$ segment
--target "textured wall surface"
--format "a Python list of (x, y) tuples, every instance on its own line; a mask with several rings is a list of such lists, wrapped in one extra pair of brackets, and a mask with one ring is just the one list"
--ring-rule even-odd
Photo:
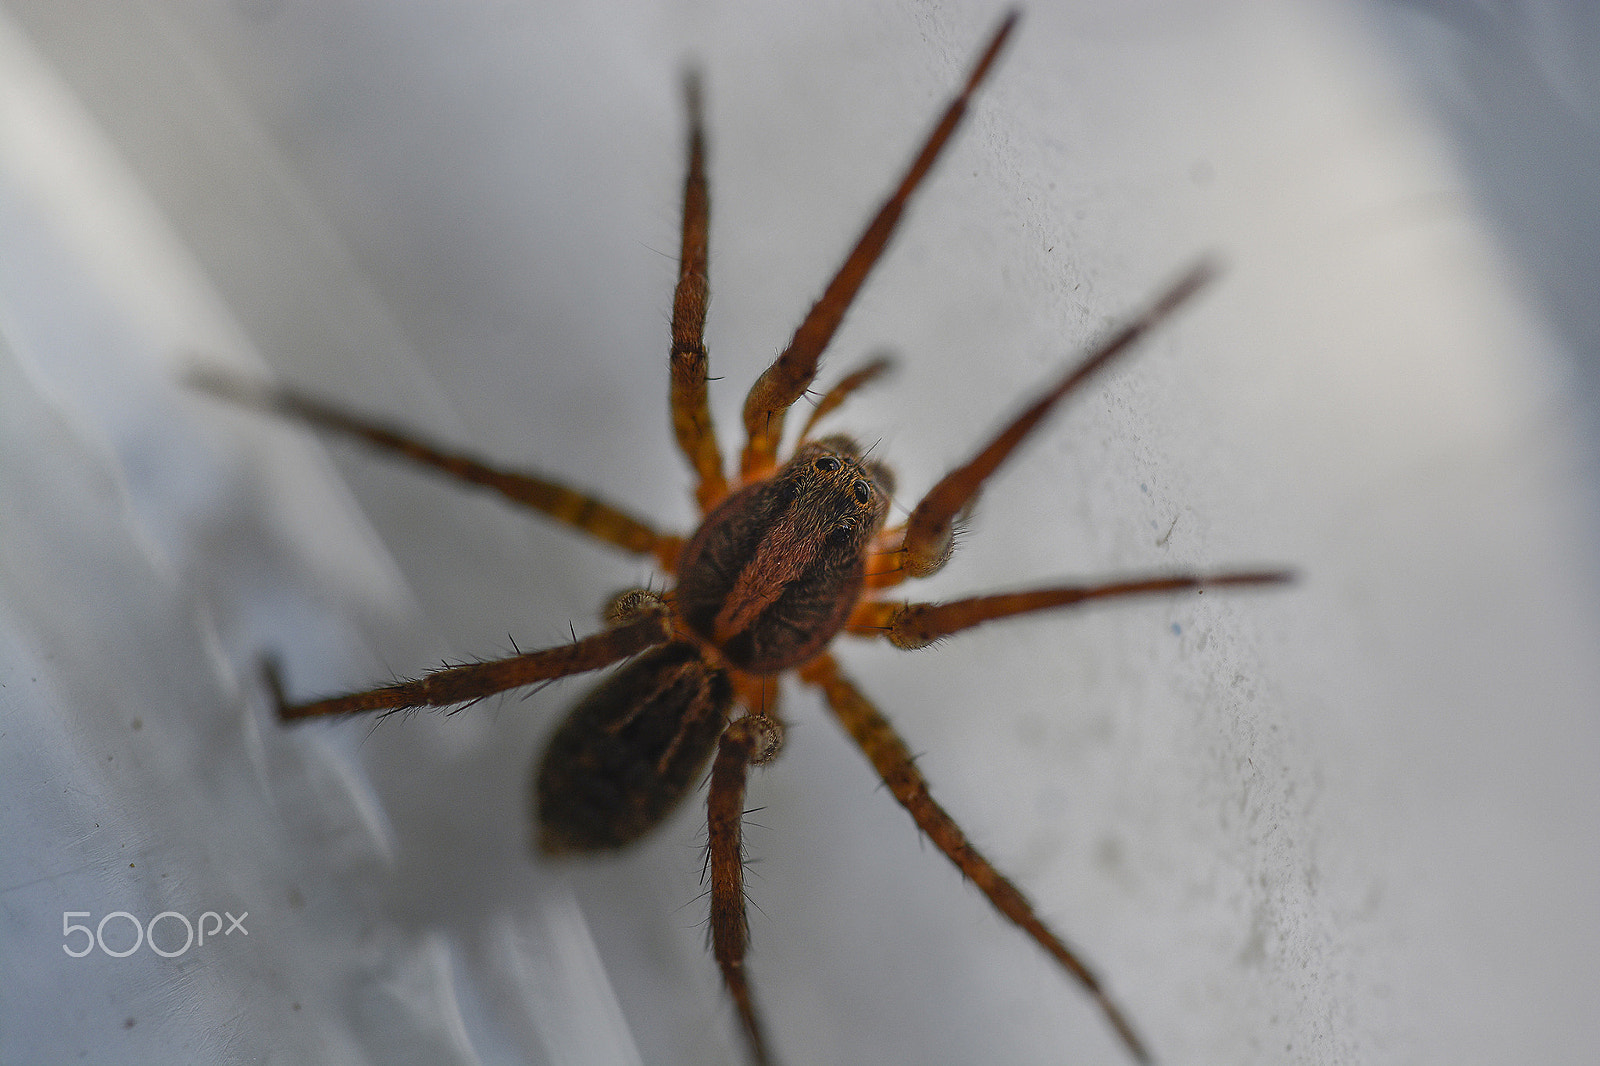
[[(650, 571), (488, 501), (185, 392), (180, 375), (195, 360), (287, 380), (513, 462), (567, 475), (674, 527), (689, 521), (688, 476), (668, 443), (665, 360), (682, 164), (677, 72), (689, 55), (706, 71), (712, 144), (712, 399), (728, 442), (747, 381), (779, 350), (998, 15), (988, 4), (814, 4), (786, 15), (719, 4), (474, 5), (471, 12), (337, 2), (127, 3), (90, 9), (6, 0), (0, 22), (0, 966), (0, 1061), (736, 1063), (739, 1051), (703, 940), (698, 803), (630, 855), (572, 867), (530, 861), (524, 808), (527, 767), (581, 679), (456, 715), (279, 730), (263, 707), (252, 662), (270, 647), (307, 696), (582, 633), (606, 596)], [(1597, 1043), (1599, 816), (1591, 773), (1600, 749), (1593, 366), (1579, 361), (1585, 319), (1558, 297), (1594, 290), (1578, 255), (1556, 278), (1531, 266), (1592, 191), (1514, 172), (1577, 172), (1538, 129), (1546, 100), (1493, 73), (1504, 56), (1565, 54), (1540, 20), (1451, 22), (1422, 5), (1145, 2), (1029, 10), (1011, 49), (833, 345), (823, 383), (879, 347), (897, 351), (900, 371), (835, 418), (899, 472), (902, 508), (1062, 365), (1203, 250), (1227, 259), (1223, 281), (1066, 411), (993, 484), (933, 598), (1102, 574), (1246, 564), (1293, 564), (1302, 580), (1285, 590), (1142, 602), (988, 627), (913, 655), (858, 644), (840, 657), (908, 737), (939, 798), (1104, 974), (1168, 1064), (1581, 1062)], [(753, 975), (785, 1062), (1126, 1062), (1090, 1004), (918, 839), (808, 693), (792, 691), (790, 746), (753, 789)], [(247, 913), (246, 928), (178, 954), (68, 957), (61, 928), (116, 913)], [(1582, 66), (1550, 62), (1557, 104), (1582, 111)], [(1503, 129), (1531, 130), (1524, 150), (1493, 140)]]

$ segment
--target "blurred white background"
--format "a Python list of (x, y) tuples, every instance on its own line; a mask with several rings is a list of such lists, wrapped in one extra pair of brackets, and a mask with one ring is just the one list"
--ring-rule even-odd
[[(274, 648), (303, 696), (562, 639), (649, 569), (470, 493), (185, 392), (180, 376), (195, 360), (286, 380), (507, 460), (567, 476), (674, 528), (690, 522), (688, 478), (666, 430), (665, 360), (682, 163), (678, 72), (690, 58), (706, 71), (711, 131), (714, 404), (727, 442), (747, 383), (784, 343), (1000, 14), (981, 3), (370, 5), (333, 0), (82, 4), (3, 0), (0, 24), (0, 960), (0, 1062), (733, 1063), (740, 1053), (703, 939), (698, 802), (635, 853), (558, 867), (528, 857), (525, 782), (538, 743), (587, 684), (579, 679), (453, 716), (280, 730), (262, 705), (252, 663)], [(878, 447), (910, 501), (1036, 387), (1202, 250), (1227, 257), (1224, 281), (1069, 410), (996, 481), (933, 598), (1132, 570), (1289, 563), (1303, 576), (1290, 590), (1138, 603), (987, 628), (916, 655), (857, 644), (840, 657), (908, 736), (940, 799), (1103, 973), (1166, 1063), (1584, 1063), (1600, 1041), (1600, 833), (1595, 451), (1600, 371), (1596, 21), (1582, 3), (1211, 3), (1037, 4), (832, 348), (824, 382), (880, 346), (898, 351), (901, 370), (835, 420)], [(808, 694), (794, 691), (789, 748), (754, 785), (753, 972), (782, 1060), (792, 1063), (1126, 1062), (1092, 1006), (918, 837)], [(248, 912), (247, 929), (181, 954), (67, 957), (61, 914)]]

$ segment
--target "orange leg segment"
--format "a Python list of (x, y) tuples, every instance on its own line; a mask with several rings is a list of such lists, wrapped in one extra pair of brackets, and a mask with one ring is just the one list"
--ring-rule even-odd
[(469, 703), (514, 688), (600, 668), (671, 639), (671, 625), (665, 613), (659, 611), (565, 645), (491, 661), (443, 668), (424, 676), (365, 691), (298, 704), (287, 703), (276, 663), (266, 663), (266, 680), (280, 719), (289, 720), (377, 711), (391, 712), (417, 708), (446, 707)]
[(1056, 934), (1043, 924), (1024, 895), (973, 846), (949, 814), (930, 797), (927, 781), (916, 767), (911, 752), (889, 722), (841, 671), (831, 656), (823, 655), (800, 670), (802, 680), (821, 689), (830, 709), (872, 765), (879, 776), (926, 836), (982, 891), (996, 909), (1024, 931), (1078, 981), (1099, 1006), (1103, 1014), (1133, 1056), (1140, 1062), (1150, 1062), (1149, 1054), (1120, 1007), (1110, 997), (1097, 977)]
[(985, 481), (1041, 423), (1057, 404), (1171, 314), (1213, 276), (1216, 268), (1204, 261), (1188, 271), (1136, 319), (1127, 325), (1031, 404), (964, 465), (948, 473), (921, 501), (908, 518), (903, 546), (905, 571), (909, 577), (926, 577), (938, 571), (950, 557), (953, 527), (959, 516), (971, 507)]
[(1090, 601), (1233, 586), (1254, 586), (1280, 584), (1293, 579), (1289, 571), (1253, 571), (1210, 575), (1186, 574), (1130, 579), (1094, 585), (1063, 586), (967, 598), (946, 603), (923, 603), (863, 602), (854, 609), (846, 627), (852, 635), (881, 637), (900, 649), (919, 649), (947, 636), (990, 621), (1043, 610), (1080, 605)]
[(802, 395), (815, 376), (818, 362), (859, 290), (889, 241), (908, 201), (929, 172), (965, 112), (968, 101), (993, 64), (1019, 17), (1014, 11), (1005, 17), (961, 90), (948, 107), (899, 184), (874, 217), (822, 295), (802, 321), (788, 347), (752, 385), (742, 413), (748, 441), (741, 457), (741, 478), (748, 483), (771, 472), (783, 432), (786, 410)]
[(670, 362), (670, 408), (675, 439), (697, 475), (696, 499), (702, 513), (707, 513), (728, 491), (710, 408), (707, 389), (709, 357), (703, 340), (709, 298), (709, 199), (705, 162), (706, 149), (699, 80), (691, 74), (684, 84), (689, 126), (689, 163), (684, 188), (679, 277), (675, 291)]
[(607, 502), (531, 472), (501, 470), (469, 455), (450, 451), (421, 438), (292, 390), (259, 387), (209, 370), (191, 374), (190, 384), (222, 399), (301, 421), (320, 429), (350, 437), (378, 449), (437, 470), (457, 480), (491, 489), (508, 499), (617, 548), (639, 554), (654, 555), (664, 569), (673, 573), (682, 538), (661, 533), (644, 521)]
[(749, 714), (733, 721), (723, 732), (712, 766), (708, 799), (708, 838), (707, 869), (711, 883), (710, 931), (713, 953), (737, 1012), (754, 1062), (762, 1066), (770, 1062), (767, 1043), (745, 967), (749, 936), (743, 880), (744, 858), (742, 839), (745, 795), (749, 767), (771, 760), (781, 742), (782, 731), (775, 719), (761, 714)]

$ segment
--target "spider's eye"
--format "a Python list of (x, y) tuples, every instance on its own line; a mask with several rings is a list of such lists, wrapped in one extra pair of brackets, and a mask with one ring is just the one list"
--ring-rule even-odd
[(870, 501), (871, 495), (871, 490), (867, 483), (863, 480), (857, 479), (853, 486), (853, 493), (858, 502), (864, 505)]
[(815, 468), (822, 472), (829, 473), (838, 470), (841, 464), (837, 458), (825, 455), (816, 459), (814, 463)]
[(828, 541), (835, 546), (842, 547), (849, 544), (854, 534), (854, 526), (848, 523), (837, 526), (828, 533)]

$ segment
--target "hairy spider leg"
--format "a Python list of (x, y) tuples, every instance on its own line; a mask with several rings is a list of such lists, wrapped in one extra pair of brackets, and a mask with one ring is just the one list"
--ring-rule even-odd
[(803, 394), (813, 380), (820, 359), (869, 272), (880, 258), (908, 201), (929, 172), (960, 121), (975, 90), (987, 74), (1020, 16), (1014, 11), (1007, 14), (980, 57), (972, 73), (928, 137), (899, 184), (872, 219), (832, 280), (799, 326), (786, 350), (757, 378), (746, 399), (743, 412), (747, 441), (741, 457), (741, 480), (747, 483), (769, 475), (775, 466), (787, 409)]
[(927, 577), (942, 568), (951, 555), (954, 524), (971, 509), (984, 483), (1060, 402), (1162, 322), (1215, 275), (1215, 266), (1204, 260), (1190, 269), (1139, 315), (1070, 370), (993, 437), (971, 460), (951, 471), (934, 486), (912, 510), (896, 547), (891, 529), (886, 546), (868, 569), (875, 577), (873, 587), (888, 587), (911, 577)]
[(754, 1061), (760, 1066), (768, 1064), (767, 1042), (745, 966), (749, 935), (743, 877), (745, 858), (741, 841), (748, 768), (768, 761), (774, 756), (782, 732), (776, 721), (763, 714), (752, 713), (731, 722), (721, 735), (711, 771), (707, 804), (708, 822), (707, 870), (711, 884), (710, 935), (712, 951), (734, 1005)]
[(872, 383), (893, 369), (894, 360), (885, 353), (876, 357), (843, 378), (825, 393), (812, 410), (799, 435), (799, 442), (804, 443), (811, 438), (813, 430), (820, 421), (841, 406), (846, 399), (857, 390)]
[(224, 400), (303, 422), (322, 430), (351, 437), (377, 449), (434, 469), (458, 481), (491, 489), (507, 499), (611, 546), (640, 555), (652, 555), (664, 570), (672, 574), (683, 538), (661, 532), (648, 523), (612, 503), (531, 472), (501, 469), (468, 454), (452, 451), (409, 432), (361, 416), (291, 389), (259, 387), (208, 369), (191, 372), (188, 383)]
[(760, 713), (776, 720), (780, 718), (781, 690), (779, 683), (779, 675), (757, 675), (738, 670), (729, 670), (735, 694), (735, 703), (754, 713)]
[(1178, 574), (1124, 579), (1093, 585), (1070, 585), (972, 597), (943, 603), (862, 602), (855, 607), (847, 623), (847, 632), (856, 636), (880, 637), (905, 651), (922, 648), (952, 634), (975, 627), (986, 622), (1044, 610), (1076, 606), (1090, 601), (1224, 587), (1282, 584), (1293, 579), (1290, 571), (1272, 570), (1200, 574)]
[(695, 497), (702, 514), (707, 513), (728, 492), (722, 458), (709, 405), (707, 381), (709, 357), (703, 340), (709, 295), (708, 261), (709, 243), (709, 201), (705, 160), (706, 150), (700, 86), (697, 75), (689, 73), (683, 84), (688, 121), (688, 165), (684, 185), (682, 231), (678, 281), (675, 289), (670, 360), (670, 408), (674, 437), (696, 474)]
[(379, 711), (388, 712), (469, 704), (495, 694), (534, 683), (596, 670), (672, 639), (672, 627), (665, 610), (658, 610), (568, 644), (484, 662), (445, 667), (417, 678), (363, 691), (301, 703), (288, 703), (276, 663), (269, 659), (266, 664), (267, 687), (282, 721)]
[(833, 657), (825, 654), (800, 669), (801, 680), (821, 690), (828, 707), (920, 830), (980, 889), (998, 911), (1024, 931), (1078, 981), (1098, 1005), (1102, 1013), (1134, 1058), (1141, 1063), (1149, 1063), (1150, 1055), (1125, 1014), (1092, 971), (1065, 942), (1042, 922), (1025, 896), (976, 849), (948, 813), (932, 799), (926, 779), (916, 767), (910, 750), (889, 721), (840, 669)]

